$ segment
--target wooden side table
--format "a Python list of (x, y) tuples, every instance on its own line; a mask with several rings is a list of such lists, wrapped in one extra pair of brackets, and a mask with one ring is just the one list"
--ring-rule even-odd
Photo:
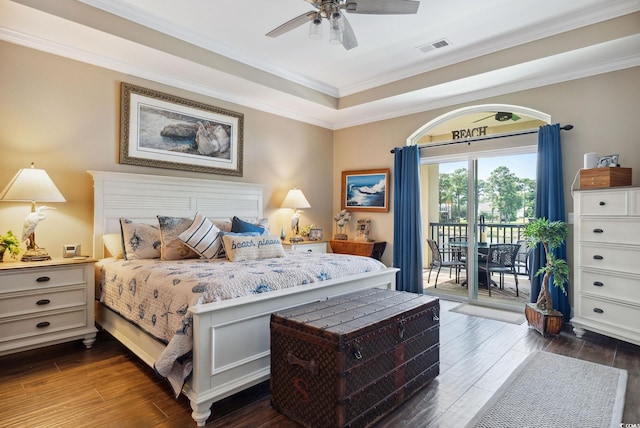
[(334, 253), (345, 254), (349, 254), (370, 257), (380, 261), (381, 259), (386, 247), (386, 241), (371, 241), (367, 242), (363, 241), (347, 240), (331, 240), (330, 245)]

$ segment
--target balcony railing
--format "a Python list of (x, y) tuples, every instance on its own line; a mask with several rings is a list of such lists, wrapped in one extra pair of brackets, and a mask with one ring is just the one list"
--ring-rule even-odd
[[(523, 235), (525, 224), (495, 223), (485, 223), (486, 240), (490, 243), (517, 243), (518, 240), (524, 239)], [(454, 237), (467, 236), (468, 224), (462, 223), (430, 223), (430, 238), (437, 242), (440, 248), (448, 248), (450, 238)]]

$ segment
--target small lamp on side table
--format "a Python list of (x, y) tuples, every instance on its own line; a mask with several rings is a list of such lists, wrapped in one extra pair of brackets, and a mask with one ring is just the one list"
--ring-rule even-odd
[(294, 234), (294, 236), (290, 238), (290, 242), (294, 243), (303, 241), (303, 238), (299, 234), (299, 219), (301, 208), (310, 208), (311, 206), (300, 189), (292, 188), (287, 194), (282, 204), (282, 208), (292, 208), (294, 212), (291, 223), (291, 228)]
[(51, 258), (45, 249), (38, 246), (35, 242), (35, 229), (38, 223), (45, 218), (45, 210), (54, 208), (45, 206), (41, 206), (36, 209), (36, 202), (66, 202), (64, 197), (47, 174), (45, 170), (34, 168), (33, 162), (30, 168), (24, 168), (18, 171), (18, 172), (0, 194), (0, 201), (16, 201), (31, 202), (31, 211), (25, 219), (23, 229), (22, 242), (27, 241), (27, 250), (20, 261), (35, 261), (50, 260)]

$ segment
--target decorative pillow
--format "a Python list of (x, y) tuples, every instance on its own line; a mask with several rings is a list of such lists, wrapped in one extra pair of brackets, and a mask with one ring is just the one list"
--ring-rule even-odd
[(157, 216), (160, 228), (161, 244), (161, 260), (177, 260), (195, 258), (199, 258), (198, 254), (191, 249), (182, 241), (177, 237), (192, 225), (194, 220), (191, 218), (185, 218), (162, 216)]
[(231, 232), (231, 228), (232, 224), (231, 221), (227, 220), (212, 220), (215, 226), (219, 228), (222, 232)]
[[(256, 232), (262, 234), (267, 233), (267, 229), (261, 225), (247, 221), (241, 219), (234, 215), (232, 222), (231, 232), (239, 233), (248, 232)], [(262, 222), (268, 219), (259, 219), (258, 222)]]
[(121, 232), (120, 234), (113, 233), (115, 234), (107, 234), (103, 235), (103, 244), (107, 251), (110, 256), (119, 259), (123, 259), (124, 257), (123, 241)]
[(220, 229), (200, 212), (197, 212), (194, 220), (190, 227), (177, 236), (177, 237), (198, 254), (202, 257), (209, 259), (217, 257), (219, 252), (222, 247), (222, 241), (219, 234)]
[(245, 236), (230, 234), (223, 234), (222, 237), (228, 259), (233, 262), (238, 261), (253, 260), (265, 258), (284, 257), (285, 253), (279, 238), (273, 235)]
[(258, 236), (262, 235), (261, 233), (257, 232), (239, 232), (241, 233), (229, 232), (221, 231), (220, 234), (222, 245), (218, 253), (217, 259), (218, 258), (227, 258), (226, 251), (224, 244), (224, 239), (222, 238), (226, 235), (237, 236)]
[(120, 222), (122, 233), (122, 243), (124, 251), (124, 258), (128, 260), (151, 259), (160, 258), (161, 254), (161, 242), (160, 231), (157, 226), (141, 223), (136, 223), (128, 219), (121, 218)]

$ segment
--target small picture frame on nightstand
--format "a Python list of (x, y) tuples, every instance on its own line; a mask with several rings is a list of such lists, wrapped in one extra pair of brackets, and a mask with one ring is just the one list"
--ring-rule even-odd
[(308, 237), (310, 241), (317, 241), (322, 240), (322, 229), (320, 228), (314, 228), (310, 229)]

